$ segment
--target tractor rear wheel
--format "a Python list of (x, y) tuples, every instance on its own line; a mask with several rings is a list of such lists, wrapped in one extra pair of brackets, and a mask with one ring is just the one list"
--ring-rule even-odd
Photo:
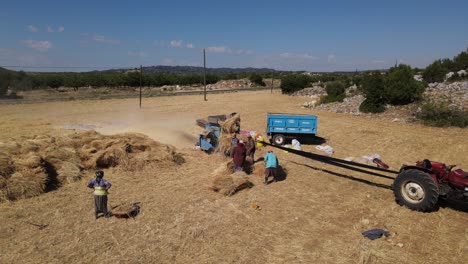
[(434, 210), (438, 200), (439, 194), (438, 188), (432, 177), (428, 174), (422, 171), (414, 169), (410, 169), (402, 172), (398, 175), (394, 182), (394, 192), (397, 202), (413, 210), (425, 212)]
[(277, 134), (273, 136), (273, 143), (276, 145), (280, 146), (284, 144), (285, 142), (285, 137), (281, 134)]

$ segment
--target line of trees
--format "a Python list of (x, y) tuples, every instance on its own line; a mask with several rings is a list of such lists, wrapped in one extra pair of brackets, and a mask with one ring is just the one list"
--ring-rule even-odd
[[(77, 89), (81, 87), (91, 87), (95, 88), (102, 87), (110, 87), (114, 88), (121, 87), (138, 87), (140, 84), (140, 77), (142, 86), (157, 87), (167, 85), (201, 85), (203, 82), (203, 75), (199, 74), (184, 74), (162, 73), (146, 73), (140, 74), (140, 71), (120, 72), (87, 72), (77, 73), (73, 72), (53, 73), (26, 73), (22, 71), (17, 72), (0, 68), (0, 96), (5, 95), (7, 90), (19, 91), (49, 88), (69, 87)], [(210, 74), (206, 75), (206, 84), (212, 84), (222, 80), (230, 80), (247, 78), (259, 86), (264, 86), (263, 78), (274, 77), (276, 73), (261, 73), (263, 74), (244, 72), (246, 73), (217, 74), (219, 75)]]

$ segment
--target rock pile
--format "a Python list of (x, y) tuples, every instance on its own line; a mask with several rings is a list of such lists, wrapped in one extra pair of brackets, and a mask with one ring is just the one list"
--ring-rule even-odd
[(320, 86), (316, 86), (314, 85), (313, 87), (305, 88), (301, 90), (297, 91), (290, 95), (294, 96), (298, 96), (307, 97), (311, 100), (303, 104), (304, 107), (312, 108), (313, 107), (319, 102), (321, 97), (327, 95), (326, 89)]
[(360, 104), (365, 100), (364, 96), (360, 95), (356, 95), (354, 96), (345, 98), (342, 102), (336, 102), (327, 104), (315, 105), (315, 103), (311, 102), (307, 102), (303, 104), (303, 107), (313, 108), (315, 109), (324, 110), (336, 113), (346, 113), (356, 115), (360, 115), (361, 113), (359, 109)]
[(290, 95), (294, 96), (297, 96), (318, 97), (322, 96), (327, 95), (325, 88), (318, 86), (312, 86), (314, 87), (305, 88), (301, 90), (295, 92)]
[(464, 110), (468, 110), (468, 81), (461, 81), (463, 82), (443, 83), (433, 83), (429, 84), (424, 93), (424, 98), (435, 101), (445, 100), (449, 101), (451, 108), (456, 108)]
[(207, 89), (232, 89), (247, 88), (253, 87), (257, 86), (255, 85), (249, 80), (223, 80), (213, 84), (211, 84), (207, 85)]

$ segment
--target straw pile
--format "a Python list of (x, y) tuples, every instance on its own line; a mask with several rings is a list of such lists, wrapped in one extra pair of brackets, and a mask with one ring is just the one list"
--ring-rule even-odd
[(172, 166), (181, 164), (185, 162), (183, 157), (174, 147), (159, 143), (142, 134), (128, 134), (105, 136), (93, 131), (88, 131), (83, 133), (77, 133), (66, 136), (54, 137), (45, 135), (28, 138), (11, 139), (7, 142), (0, 142), (1, 149), (0, 156), (0, 201), (14, 200), (36, 196), (70, 183), (79, 181), (88, 170), (103, 169), (113, 167), (118, 167), (127, 171), (141, 169), (145, 166), (155, 164), (159, 166)]
[(249, 181), (245, 172), (237, 172), (227, 176), (218, 176), (213, 180), (213, 184), (211, 188), (213, 191), (218, 192), (226, 196), (231, 196), (240, 191), (244, 189), (253, 187), (253, 183)]
[(221, 132), (224, 134), (230, 134), (238, 132), (240, 129), (240, 114), (235, 114), (235, 115), (228, 119), (224, 121), (218, 121), (218, 123), (221, 127)]

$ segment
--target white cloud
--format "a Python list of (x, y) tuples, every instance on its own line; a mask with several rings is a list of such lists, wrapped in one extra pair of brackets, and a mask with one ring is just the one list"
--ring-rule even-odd
[(38, 28), (33, 25), (28, 25), (27, 27), (29, 32), (34, 32), (32, 33), (38, 32)]
[(163, 61), (163, 65), (172, 65), (174, 64), (174, 60), (169, 58), (164, 58)]
[(283, 53), (279, 55), (282, 58), (288, 59), (305, 60), (314, 60), (318, 59), (318, 58), (314, 56), (307, 53), (302, 54), (288, 53)]
[(145, 52), (139, 51), (129, 51), (128, 54), (129, 56), (134, 57), (144, 58), (148, 56), (149, 55)]
[(235, 53), (239, 55), (249, 55), (253, 54), (253, 51), (251, 50), (247, 50), (239, 49), (238, 51), (237, 49)]
[(170, 41), (170, 46), (176, 48), (180, 48), (182, 45), (182, 41), (180, 40), (174, 40)]
[(102, 35), (95, 35), (92, 37), (92, 41), (93, 40), (96, 42), (110, 44), (119, 44), (120, 42), (119, 40), (109, 39)]
[(193, 49), (195, 46), (192, 44), (190, 43), (186, 45), (186, 48)]
[(29, 40), (25, 40), (21, 42), (28, 47), (42, 52), (47, 51), (52, 48), (53, 44), (49, 41), (43, 41)]
[(337, 62), (336, 61), (336, 55), (332, 53), (333, 54), (329, 54), (327, 58), (328, 62), (331, 63)]
[(51, 26), (47, 26), (47, 32), (51, 33), (55, 31), (54, 30)]
[(60, 33), (64, 32), (65, 28), (62, 26), (61, 25), (58, 29), (59, 34)]
[(232, 52), (231, 49), (228, 48), (224, 46), (210, 46), (212, 47), (207, 47), (206, 50), (207, 52), (214, 53), (230, 53)]

